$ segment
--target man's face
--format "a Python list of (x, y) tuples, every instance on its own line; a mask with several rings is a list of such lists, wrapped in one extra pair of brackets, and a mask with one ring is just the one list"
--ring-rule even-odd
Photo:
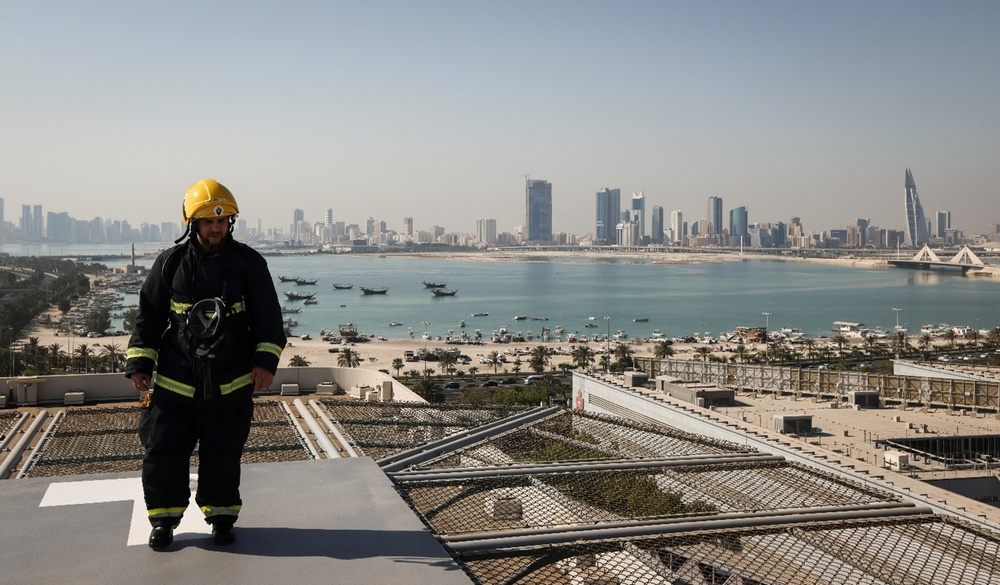
[(197, 236), (198, 242), (205, 251), (211, 252), (217, 250), (223, 242), (228, 232), (229, 220), (227, 216), (198, 219), (196, 224)]

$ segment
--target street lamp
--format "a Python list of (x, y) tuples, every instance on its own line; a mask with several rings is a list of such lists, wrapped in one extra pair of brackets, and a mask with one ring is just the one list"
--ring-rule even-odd
[(427, 358), (427, 344), (426, 342), (429, 336), (428, 333), (428, 327), (431, 322), (423, 321), (421, 322), (424, 326), (424, 332), (423, 336), (424, 344), (422, 355), (423, 359), (424, 370), (423, 373), (426, 378), (427, 376), (427, 368), (426, 364)]
[(895, 330), (897, 333), (900, 329), (899, 318), (899, 313), (903, 311), (905, 309), (901, 308), (893, 307), (892, 309), (896, 314), (896, 325)]
[(610, 371), (610, 324), (612, 320), (612, 316), (605, 316), (604, 319), (607, 323), (606, 351), (606, 371)]
[(768, 335), (769, 325), (769, 317), (773, 315), (773, 313), (765, 310), (762, 314), (765, 318), (765, 329), (764, 333), (765, 351), (765, 362), (769, 363), (769, 357), (768, 353), (769, 339)]
[(903, 310), (903, 308), (893, 307), (892, 309), (896, 314), (896, 325), (894, 331), (894, 336), (893, 340), (896, 346), (896, 359), (899, 359), (903, 344), (900, 342), (904, 340), (900, 338), (901, 334), (901, 331), (899, 323), (899, 315)]

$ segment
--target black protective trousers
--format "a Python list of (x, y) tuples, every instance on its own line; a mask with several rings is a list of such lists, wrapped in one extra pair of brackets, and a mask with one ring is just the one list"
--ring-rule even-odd
[[(190, 498), (190, 460), (197, 444), (199, 457), (196, 502), (202, 510), (230, 509), (228, 520), (234, 520), (242, 503), (239, 491), (242, 452), (250, 431), (253, 412), (252, 389), (246, 388), (207, 402), (178, 395), (158, 386), (149, 405), (141, 409), (138, 434), (144, 449), (142, 479), (146, 508), (151, 512), (151, 524), (159, 523), (152, 514), (154, 510), (187, 508)], [(206, 511), (206, 520), (211, 522), (221, 515)]]

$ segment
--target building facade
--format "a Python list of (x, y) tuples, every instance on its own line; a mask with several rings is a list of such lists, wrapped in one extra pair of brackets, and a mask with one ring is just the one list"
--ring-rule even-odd
[(527, 179), (526, 184), (526, 222), (527, 230), (526, 239), (528, 244), (549, 244), (552, 240), (552, 184), (543, 180), (535, 180)]
[(662, 206), (653, 206), (651, 212), (651, 225), (650, 240), (652, 244), (662, 244), (664, 241), (664, 212)]
[(631, 207), (631, 221), (638, 224), (638, 238), (641, 243), (646, 235), (645, 212), (645, 198), (643, 190), (632, 194)]
[(718, 235), (722, 233), (723, 229), (723, 202), (721, 197), (709, 196), (707, 202), (707, 213), (706, 217), (707, 223), (707, 231), (700, 235)]
[(904, 202), (906, 218), (906, 233), (905, 244), (915, 248), (919, 248), (928, 243), (928, 230), (927, 223), (911, 171), (908, 167), (905, 172)]
[(612, 189), (606, 188), (596, 193), (596, 229), (595, 233), (597, 242), (602, 244), (611, 245), (616, 242), (616, 227), (620, 220), (621, 209), (620, 196), (620, 189)]

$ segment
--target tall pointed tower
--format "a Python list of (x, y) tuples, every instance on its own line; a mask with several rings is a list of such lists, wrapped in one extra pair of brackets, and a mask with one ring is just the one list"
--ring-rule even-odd
[(918, 248), (928, 243), (929, 238), (927, 224), (911, 171), (908, 167), (905, 172), (905, 187), (904, 192), (906, 220), (906, 242), (910, 247)]

